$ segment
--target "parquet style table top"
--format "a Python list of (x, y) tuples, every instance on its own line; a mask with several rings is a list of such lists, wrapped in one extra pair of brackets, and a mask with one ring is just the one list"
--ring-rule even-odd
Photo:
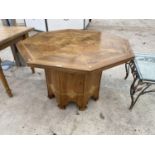
[(22, 41), (18, 43), (18, 48), (21, 53), (26, 60), (28, 64), (38, 67), (43, 67), (47, 66), (52, 67), (59, 67), (63, 69), (67, 69), (83, 71), (90, 71), (98, 69), (106, 69), (125, 62), (133, 56), (133, 54), (128, 41), (117, 36), (109, 34), (94, 31), (86, 30), (59, 30), (61, 31), (46, 32), (40, 33), (32, 37)]

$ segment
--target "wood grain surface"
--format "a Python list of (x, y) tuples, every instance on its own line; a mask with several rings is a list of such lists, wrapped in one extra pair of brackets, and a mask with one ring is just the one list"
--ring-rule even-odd
[(15, 26), (10, 26), (12, 27), (7, 26), (4, 26), (0, 27), (0, 46), (5, 46), (3, 45), (10, 41), (13, 42), (17, 40), (17, 38), (19, 38), (25, 34), (26, 34), (31, 31), (33, 30), (33, 28), (29, 28), (20, 26), (21, 27)]
[(101, 68), (102, 69), (114, 66), (123, 63), (133, 57), (133, 54), (128, 41), (117, 36), (112, 35), (94, 31), (82, 30), (60, 30), (62, 31), (47, 32), (39, 33), (39, 34), (18, 43), (18, 48), (21, 53), (30, 65), (33, 65), (37, 67), (51, 67), (67, 69), (85, 71), (90, 71)]

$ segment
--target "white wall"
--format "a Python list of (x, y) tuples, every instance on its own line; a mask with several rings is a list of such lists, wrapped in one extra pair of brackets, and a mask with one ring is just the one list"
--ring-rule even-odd
[(24, 20), (25, 19), (16, 19), (17, 26), (18, 25), (25, 25)]

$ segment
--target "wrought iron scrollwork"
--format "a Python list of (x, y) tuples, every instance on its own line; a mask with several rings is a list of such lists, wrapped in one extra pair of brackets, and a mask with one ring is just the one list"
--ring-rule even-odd
[(126, 63), (125, 66), (126, 74), (125, 79), (127, 79), (128, 78), (130, 69), (131, 69), (131, 72), (133, 76), (133, 81), (130, 88), (131, 104), (129, 108), (131, 111), (133, 107), (141, 95), (143, 95), (147, 93), (154, 92), (155, 92), (155, 89), (150, 89), (150, 88), (152, 85), (152, 83), (148, 81), (144, 81), (141, 79), (139, 77), (136, 66), (133, 59), (132, 60)]

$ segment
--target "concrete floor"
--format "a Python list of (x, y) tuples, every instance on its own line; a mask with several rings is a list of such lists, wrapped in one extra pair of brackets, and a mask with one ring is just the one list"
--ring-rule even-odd
[[(74, 104), (69, 105), (65, 110), (60, 110), (57, 106), (56, 99), (49, 100), (47, 96), (44, 72), (40, 69), (36, 69), (36, 74), (31, 74), (31, 71), (29, 67), (19, 68), (15, 67), (5, 72), (7, 78), (14, 94), (13, 98), (8, 97), (0, 84), (0, 134), (73, 134), (155, 134), (155, 94), (151, 93), (143, 96), (140, 98), (132, 111), (127, 110), (130, 104), (129, 88), (132, 81), (132, 76), (126, 81), (123, 79), (125, 75), (124, 65), (123, 65), (104, 71), (101, 82), (100, 98), (97, 102), (90, 100), (87, 111), (80, 112)], [(93, 20), (89, 27), (91, 29), (109, 32), (129, 39), (134, 52), (155, 52), (155, 20)], [(12, 60), (12, 56), (9, 47), (0, 53), (1, 59), (8, 59)]]

